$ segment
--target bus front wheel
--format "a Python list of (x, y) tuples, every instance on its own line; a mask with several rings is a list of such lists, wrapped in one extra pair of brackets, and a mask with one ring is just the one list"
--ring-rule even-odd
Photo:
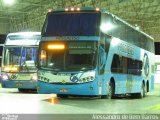
[(18, 91), (21, 92), (28, 92), (28, 90), (27, 89), (19, 88), (18, 87)]
[(115, 86), (113, 82), (110, 82), (108, 88), (108, 99), (113, 99), (114, 98)]
[(141, 91), (138, 96), (140, 98), (142, 98), (146, 96), (146, 90), (145, 92), (146, 89), (144, 84), (142, 83), (141, 87)]
[(61, 94), (57, 94), (57, 97), (62, 98), (67, 98), (68, 96), (69, 95)]
[(142, 82), (141, 89), (140, 93), (138, 93), (132, 94), (137, 98), (144, 98), (146, 95), (146, 89), (144, 84)]

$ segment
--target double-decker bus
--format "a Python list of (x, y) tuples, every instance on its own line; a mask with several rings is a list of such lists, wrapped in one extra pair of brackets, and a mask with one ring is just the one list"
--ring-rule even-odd
[(17, 89), (21, 92), (26, 92), (29, 90), (36, 90), (37, 74), (36, 62), (38, 47), (41, 36), (41, 33), (39, 32), (19, 32), (15, 33), (10, 33), (7, 35), (6, 40), (4, 46), (2, 60), (2, 69), (1, 73), (2, 85), (3, 88), (19, 88)]
[(136, 97), (143, 98), (146, 94), (148, 92), (154, 89), (154, 43), (153, 38), (141, 31), (132, 26), (123, 20), (119, 18), (111, 13), (97, 8), (93, 9), (89, 8), (70, 8), (72, 9), (53, 10), (48, 12), (42, 29), (42, 36), (39, 47), (38, 56), (38, 78), (37, 85), (38, 93), (55, 93), (59, 97), (66, 97), (69, 95), (71, 95), (101, 96), (101, 98), (113, 98), (117, 95), (130, 95)]

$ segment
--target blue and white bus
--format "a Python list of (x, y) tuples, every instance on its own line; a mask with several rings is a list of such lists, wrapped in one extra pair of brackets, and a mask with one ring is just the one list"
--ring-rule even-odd
[(42, 31), (42, 36), (39, 47), (38, 57), (38, 80), (37, 85), (38, 93), (54, 93), (61, 97), (65, 97), (69, 95), (101, 96), (101, 98), (113, 98), (117, 95), (124, 95), (129, 94), (132, 96), (141, 98), (145, 96), (147, 92), (148, 92), (154, 89), (154, 43), (153, 38), (141, 31), (135, 28), (126, 22), (122, 20), (116, 16), (104, 10), (97, 9), (83, 8), (70, 8), (72, 9), (57, 10), (49, 11), (46, 17)]
[(2, 61), (2, 72), (1, 70), (2, 86), (4, 88), (19, 88), (17, 89), (21, 92), (26, 92), (29, 90), (36, 90), (37, 74), (36, 62), (38, 47), (41, 36), (41, 33), (39, 32), (19, 32), (15, 33), (9, 33), (6, 38), (5, 44), (4, 45)]

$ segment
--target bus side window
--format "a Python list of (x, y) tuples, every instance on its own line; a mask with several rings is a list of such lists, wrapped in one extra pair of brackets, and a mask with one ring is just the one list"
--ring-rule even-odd
[(122, 71), (122, 65), (121, 67), (122, 61), (122, 57), (120, 57), (120, 56), (115, 54), (113, 57), (111, 68), (111, 72), (116, 73), (121, 73)]
[(142, 61), (130, 59), (128, 61), (128, 74), (137, 75), (141, 75), (142, 69)]
[(141, 75), (142, 65), (142, 61), (136, 60), (122, 56), (120, 56), (116, 54), (113, 56), (113, 58), (111, 68), (111, 72), (116, 73), (126, 74), (135, 75)]

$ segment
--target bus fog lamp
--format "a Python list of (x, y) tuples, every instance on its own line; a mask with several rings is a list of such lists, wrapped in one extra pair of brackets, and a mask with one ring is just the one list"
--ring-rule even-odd
[(93, 90), (93, 87), (88, 88), (91, 90)]

